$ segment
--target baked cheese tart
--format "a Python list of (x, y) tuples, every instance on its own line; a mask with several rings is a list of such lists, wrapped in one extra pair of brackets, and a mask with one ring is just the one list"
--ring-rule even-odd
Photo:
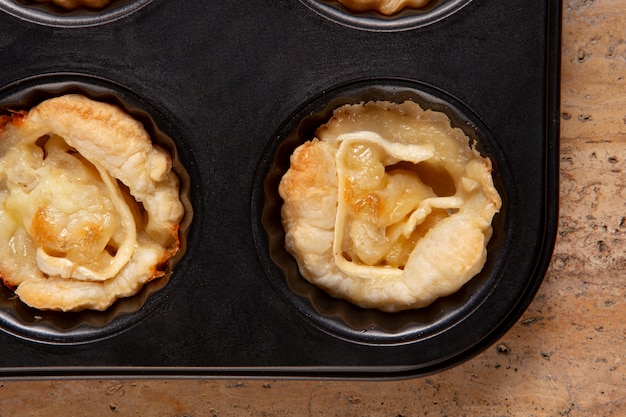
[(338, 108), (328, 122), (317, 129), (315, 138), (299, 146), (291, 156), (289, 169), (281, 179), (279, 193), (284, 202), (280, 213), (286, 234), (286, 248), (296, 259), (302, 276), (335, 297), (347, 300), (359, 306), (390, 312), (426, 307), (438, 298), (454, 293), (483, 269), (487, 254), (487, 244), (492, 234), (492, 219), (501, 207), (501, 199), (493, 183), (491, 160), (481, 156), (461, 129), (452, 127), (449, 119), (444, 113), (423, 109), (416, 103), (408, 101), (398, 104), (386, 101), (372, 101)]
[(86, 309), (105, 310), (118, 298), (133, 296), (147, 282), (164, 275), (167, 262), (180, 248), (179, 226), (185, 212), (179, 194), (179, 179), (172, 170), (172, 159), (167, 151), (155, 145), (141, 123), (114, 105), (92, 100), (84, 96), (71, 94), (46, 100), (28, 111), (17, 112), (0, 118), (0, 278), (29, 306), (44, 310), (77, 311)]

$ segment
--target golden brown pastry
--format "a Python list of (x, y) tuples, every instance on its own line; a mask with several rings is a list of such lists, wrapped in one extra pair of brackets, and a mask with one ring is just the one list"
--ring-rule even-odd
[(352, 11), (361, 12), (371, 10), (376, 11), (384, 15), (391, 15), (399, 12), (406, 8), (420, 8), (425, 6), (432, 0), (339, 0), (339, 2)]
[(22, 301), (32, 307), (45, 310), (79, 311), (84, 309), (105, 310), (118, 298), (134, 295), (147, 282), (164, 275), (164, 264), (179, 248), (179, 224), (185, 211), (180, 200), (178, 177), (171, 171), (172, 162), (169, 153), (154, 145), (142, 124), (115, 106), (91, 100), (81, 95), (66, 95), (42, 102), (27, 112), (22, 112), (0, 118), (0, 276), (7, 286), (13, 288)]
[(111, 3), (111, 0), (34, 0), (38, 3), (52, 3), (64, 8), (68, 10), (73, 10), (77, 9), (81, 7), (85, 7), (98, 9), (103, 8), (107, 6)]
[(493, 184), (490, 159), (480, 156), (460, 129), (452, 128), (446, 114), (423, 109), (417, 104), (409, 101), (399, 104), (381, 101), (344, 106), (336, 109), (330, 121), (316, 130), (316, 138), (298, 147), (291, 157), (291, 166), (281, 180), (279, 192), (284, 201), (281, 214), (286, 234), (286, 248), (296, 258), (302, 276), (335, 297), (345, 299), (359, 306), (391, 312), (427, 306), (437, 298), (454, 293), (483, 268), (486, 258), (486, 246), (492, 234), (491, 219), (501, 206), (501, 199)]

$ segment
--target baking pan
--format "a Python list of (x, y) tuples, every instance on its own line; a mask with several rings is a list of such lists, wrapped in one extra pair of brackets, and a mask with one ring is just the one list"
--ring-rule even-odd
[[(516, 322), (536, 293), (549, 263), (556, 233), (558, 210), (558, 148), (560, 1), (434, 0), (428, 8), (384, 18), (372, 13), (353, 14), (333, 0), (279, 0), (255, 3), (204, 1), (115, 1), (105, 10), (68, 12), (23, 0), (0, 0), (0, 111), (24, 110), (49, 97), (75, 92), (120, 106), (144, 124), (155, 142), (168, 148), (175, 158), (186, 209), (182, 249), (169, 276), (149, 284), (135, 297), (120, 300), (105, 312), (59, 313), (36, 311), (22, 304), (6, 287), (0, 291), (0, 378), (128, 377), (227, 377), (406, 378), (429, 374), (459, 364), (490, 346)], [(308, 138), (338, 105), (373, 99), (410, 100), (448, 115), (494, 163), (494, 182), (504, 200), (502, 210), (496, 215), (486, 268), (459, 291), (422, 309), (393, 314), (362, 309), (327, 295), (301, 278), (293, 260), (285, 251), (277, 186), (292, 150)]]

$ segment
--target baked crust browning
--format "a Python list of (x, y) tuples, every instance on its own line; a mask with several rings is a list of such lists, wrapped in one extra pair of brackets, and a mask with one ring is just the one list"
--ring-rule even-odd
[(286, 234), (286, 249), (296, 258), (302, 276), (334, 297), (345, 299), (359, 306), (391, 312), (428, 306), (436, 299), (453, 293), (482, 270), (487, 256), (486, 247), (492, 233), (491, 220), (501, 207), (501, 199), (493, 184), (491, 160), (480, 156), (460, 129), (452, 128), (446, 114), (423, 109), (412, 101), (399, 104), (381, 101), (342, 106), (336, 109), (330, 121), (316, 130), (316, 138), (298, 147), (291, 156), (290, 167), (278, 186), (283, 202), (281, 215)]
[(421, 8), (426, 6), (432, 0), (339, 0), (339, 2), (352, 11), (361, 12), (371, 10), (373, 10), (384, 15), (392, 15), (401, 11), (407, 8)]
[(145, 283), (165, 274), (165, 264), (179, 249), (178, 230), (184, 211), (179, 195), (178, 179), (172, 170), (171, 156), (153, 143), (141, 124), (116, 106), (91, 100), (81, 95), (66, 95), (42, 102), (28, 112), (16, 113), (4, 120), (4, 126), (0, 129), (0, 274), (5, 284), (14, 290), (22, 301), (32, 307), (44, 310), (79, 311), (85, 309), (104, 310), (119, 298), (135, 295)]

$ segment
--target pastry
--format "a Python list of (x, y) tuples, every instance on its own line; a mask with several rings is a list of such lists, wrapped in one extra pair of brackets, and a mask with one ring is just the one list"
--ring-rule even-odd
[(31, 109), (0, 118), (0, 277), (26, 305), (43, 310), (78, 311), (86, 309), (105, 310), (118, 298), (132, 296), (146, 283), (165, 274), (167, 262), (179, 249), (179, 227), (184, 211), (179, 194), (179, 181), (172, 169), (172, 160), (168, 152), (153, 144), (142, 124), (116, 106), (71, 94), (46, 100)]
[(296, 259), (302, 276), (334, 297), (345, 299), (359, 306), (392, 312), (429, 306), (436, 299), (453, 293), (482, 270), (487, 256), (486, 247), (492, 233), (491, 220), (501, 207), (501, 199), (493, 183), (491, 161), (479, 154), (461, 129), (452, 127), (446, 114), (424, 109), (410, 100), (400, 104), (383, 101), (372, 101), (338, 108), (328, 122), (317, 129), (315, 138), (299, 146), (291, 156), (289, 169), (281, 179), (279, 193), (284, 202), (280, 213), (286, 234), (285, 247)]
[(107, 6), (111, 3), (111, 0), (34, 0), (38, 3), (52, 3), (57, 5), (65, 9), (70, 10), (74, 10), (82, 7), (86, 7), (90, 8), (99, 9), (103, 8)]
[(399, 12), (407, 8), (421, 8), (427, 5), (432, 0), (339, 0), (339, 2), (352, 11), (361, 12), (371, 10), (373, 10), (384, 15), (391, 15)]

